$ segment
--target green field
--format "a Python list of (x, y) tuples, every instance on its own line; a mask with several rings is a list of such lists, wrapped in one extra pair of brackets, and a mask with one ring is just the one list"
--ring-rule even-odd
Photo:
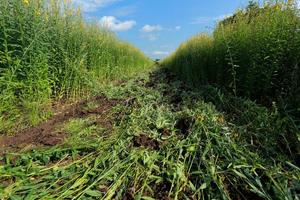
[(51, 110), (45, 109), (55, 101), (63, 99), (75, 99), (79, 97), (89, 95), (97, 85), (110, 81), (130, 76), (147, 68), (152, 62), (147, 58), (140, 51), (131, 45), (117, 39), (113, 33), (101, 29), (94, 23), (86, 23), (81, 16), (80, 10), (72, 7), (67, 3), (63, 4), (58, 1), (52, 1), (44, 6), (46, 1), (40, 0), (29, 1), (25, 0), (10, 0), (8, 1), (1, 1), (0, 8), (1, 13), (0, 20), (1, 27), (0, 32), (0, 39), (1, 43), (0, 52), (0, 95), (0, 133), (18, 129), (28, 125), (35, 125), (51, 115)]
[(300, 200), (300, 90), (300, 72), (299, 68), (300, 52), (300, 23), (299, 12), (291, 1), (265, 4), (263, 7), (251, 2), (248, 7), (219, 22), (212, 34), (199, 34), (180, 46), (174, 53), (160, 62), (155, 63), (138, 49), (120, 40), (112, 33), (84, 20), (79, 9), (54, 1), (7, 0), (0, 3), (0, 200), (38, 199), (124, 199), (158, 200), (185, 199), (198, 200), (215, 199), (252, 200), (267, 199)]

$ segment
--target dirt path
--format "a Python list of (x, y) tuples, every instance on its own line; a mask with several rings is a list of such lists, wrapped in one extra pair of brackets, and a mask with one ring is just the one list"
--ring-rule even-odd
[[(98, 96), (91, 99), (81, 101), (72, 105), (68, 105), (62, 110), (46, 121), (37, 126), (27, 129), (13, 136), (4, 136), (0, 138), (0, 152), (4, 152), (6, 150), (10, 150), (16, 151), (29, 146), (29, 149), (46, 146), (54, 146), (63, 143), (67, 136), (64, 132), (57, 130), (60, 126), (66, 122), (71, 119), (78, 118), (84, 118), (91, 115), (97, 115), (97, 119), (92, 123), (99, 124), (107, 129), (112, 129), (112, 122), (108, 119), (106, 117), (111, 108), (118, 104), (120, 100), (113, 99), (109, 99), (104, 96)], [(99, 107), (90, 109), (86, 107), (90, 103), (95, 103), (99, 104)]]

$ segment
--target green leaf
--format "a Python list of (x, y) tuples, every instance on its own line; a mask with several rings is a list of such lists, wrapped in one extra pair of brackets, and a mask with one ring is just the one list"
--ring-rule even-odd
[(196, 189), (194, 185), (191, 181), (189, 181), (189, 185), (192, 190), (192, 191), (196, 191)]
[(70, 188), (71, 189), (73, 189), (77, 187), (85, 184), (88, 180), (84, 178), (81, 178), (77, 180)]
[(200, 186), (200, 190), (203, 190), (207, 188), (207, 184), (205, 183), (204, 183)]
[(100, 191), (94, 190), (88, 190), (84, 193), (86, 194), (93, 197), (101, 197), (103, 195)]
[(142, 199), (147, 200), (156, 200), (154, 198), (148, 197), (142, 197)]

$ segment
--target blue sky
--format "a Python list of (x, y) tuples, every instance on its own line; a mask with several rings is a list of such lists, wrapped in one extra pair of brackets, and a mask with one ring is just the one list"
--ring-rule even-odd
[(179, 45), (190, 37), (200, 32), (211, 32), (216, 22), (217, 21), (232, 13), (237, 9), (247, 5), (248, 0), (161, 0), (73, 0), (76, 5), (80, 5), (84, 14), (85, 18), (95, 20), (100, 26), (104, 26), (115, 32), (123, 40), (130, 42), (140, 49), (147, 55), (152, 58), (163, 58), (176, 49)]

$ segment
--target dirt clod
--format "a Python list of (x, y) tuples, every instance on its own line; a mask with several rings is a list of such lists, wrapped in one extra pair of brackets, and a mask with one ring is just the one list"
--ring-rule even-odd
[(159, 184), (154, 186), (155, 199), (166, 200), (170, 200), (172, 199), (168, 196), (172, 185), (170, 182), (165, 181)]
[(141, 134), (141, 135), (134, 137), (133, 142), (134, 147), (144, 147), (152, 149), (157, 150), (160, 148), (160, 144), (157, 140), (150, 138), (146, 135), (145, 134)]
[(45, 136), (41, 138), (37, 138), (37, 141), (41, 144), (47, 146), (54, 146), (63, 142), (64, 140), (65, 135), (64, 133), (60, 133), (56, 134), (54, 133), (50, 133), (52, 134), (43, 135)]

